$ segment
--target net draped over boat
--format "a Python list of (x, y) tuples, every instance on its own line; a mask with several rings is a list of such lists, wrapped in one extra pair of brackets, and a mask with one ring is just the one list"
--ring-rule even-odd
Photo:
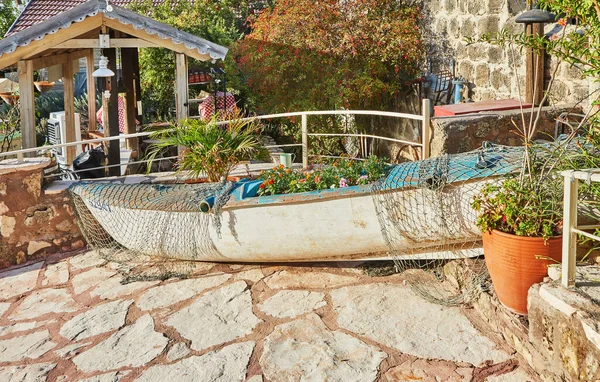
[[(476, 227), (477, 213), (470, 207), (474, 196), (487, 182), (497, 182), (504, 176), (518, 171), (522, 167), (523, 148), (486, 144), (482, 148), (470, 152), (443, 156), (394, 166), (384, 178), (372, 185), (373, 198), (384, 238), (387, 243), (397, 271), (404, 272), (408, 283), (425, 298), (434, 302), (450, 305), (466, 304), (482, 286), (488, 272), (483, 261), (473, 261), (469, 259), (482, 255), (481, 231)], [(464, 259), (460, 280), (471, 285), (448, 285), (448, 289), (440, 286), (440, 282), (448, 279), (449, 260)], [(406, 189), (401, 193), (389, 192), (395, 189)], [(416, 268), (428, 272), (415, 272)]]
[[(209, 234), (211, 229), (219, 235), (221, 230), (220, 209), (228, 201), (233, 182), (198, 184), (131, 184), (88, 182), (75, 183), (69, 190), (81, 230), (89, 246), (107, 260), (121, 264), (127, 276), (126, 281), (161, 279), (172, 277), (184, 277), (190, 274), (198, 264), (196, 261), (204, 256), (212, 256), (218, 253)], [(186, 241), (188, 250), (178, 252), (175, 258), (170, 249), (182, 241)], [(110, 224), (112, 237), (98, 221), (97, 217), (103, 217), (104, 224)], [(212, 205), (212, 220), (203, 209), (208, 205)], [(136, 225), (129, 224), (132, 221), (138, 221)], [(128, 248), (119, 243), (128, 243)]]
[[(73, 185), (70, 189), (81, 229), (89, 245), (107, 260), (119, 262), (128, 273), (128, 280), (159, 279), (176, 276), (188, 276), (201, 259), (220, 258), (213, 240), (219, 240), (221, 219), (220, 210), (226, 204), (235, 185), (229, 182), (214, 184), (133, 184), (82, 182)], [(389, 247), (389, 255), (395, 259), (399, 271), (424, 266), (433, 266), (433, 275), (441, 273), (441, 267), (450, 259), (464, 259), (481, 254), (481, 234), (475, 225), (476, 213), (470, 207), (473, 195), (481, 188), (483, 182), (497, 181), (500, 176), (516, 171), (521, 167), (523, 148), (492, 145), (487, 145), (478, 150), (392, 166), (384, 177), (372, 185), (371, 194), (383, 236)], [(476, 279), (485, 273), (481, 262), (474, 262)], [(205, 214), (207, 202), (213, 209)], [(425, 289), (430, 284), (417, 280)], [(440, 295), (445, 302), (455, 299)]]

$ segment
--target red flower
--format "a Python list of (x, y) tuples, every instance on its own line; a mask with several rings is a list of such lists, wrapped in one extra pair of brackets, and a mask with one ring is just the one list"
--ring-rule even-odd
[(260, 189), (264, 189), (266, 186), (264, 181), (259, 187)]

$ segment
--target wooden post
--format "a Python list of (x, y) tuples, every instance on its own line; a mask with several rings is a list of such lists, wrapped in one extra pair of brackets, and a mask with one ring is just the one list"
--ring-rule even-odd
[[(184, 54), (176, 53), (176, 77), (175, 81), (176, 95), (176, 113), (177, 123), (178, 123), (188, 118), (188, 79), (187, 58)], [(185, 147), (179, 145), (178, 150), (178, 154), (181, 155)]]
[(139, 54), (137, 49), (132, 51), (132, 60), (134, 76), (134, 89), (135, 101), (137, 117), (137, 121), (143, 126), (143, 111), (141, 107), (142, 99), (141, 87), (140, 82)]
[(563, 172), (564, 180), (563, 226), (562, 268), (561, 282), (564, 287), (572, 287), (575, 285), (576, 263), (577, 234), (573, 230), (577, 225), (578, 179), (571, 177), (572, 171)]
[[(543, 51), (538, 52), (531, 48), (527, 49), (526, 72), (526, 94), (525, 101), (532, 104), (539, 106), (544, 96), (544, 80), (545, 69), (544, 65), (545, 57), (545, 52)], [(526, 25), (527, 34), (537, 37), (544, 35), (544, 24), (538, 23)]]
[[(137, 53), (137, 48), (121, 48), (122, 76), (123, 83), (126, 89), (124, 96), (124, 101), (126, 121), (125, 134), (132, 134), (136, 133), (136, 117), (135, 92), (134, 76), (133, 53), (135, 50)], [(138, 149), (138, 138), (127, 138), (127, 148), (137, 153)]]
[(96, 106), (96, 78), (91, 75), (95, 71), (94, 62), (94, 53), (93, 49), (89, 49), (88, 53), (86, 56), (86, 73), (87, 83), (88, 105), (88, 115), (89, 119), (88, 124), (88, 131), (97, 131)]
[[(36, 138), (35, 127), (36, 125), (33, 80), (33, 62), (30, 60), (18, 62), (18, 76), (19, 84), (21, 129), (22, 137), (22, 148), (32, 148), (36, 147)], [(35, 156), (35, 153), (26, 153), (24, 156), (29, 157)]]
[[(119, 131), (118, 95), (117, 80), (116, 75), (111, 77), (106, 77), (106, 89), (110, 91), (110, 96), (108, 100), (108, 128), (105, 126), (104, 133), (107, 137), (107, 130), (110, 137), (119, 137)], [(120, 164), (120, 143), (118, 139), (109, 141), (108, 146), (108, 165), (115, 165)], [(103, 50), (109, 62), (107, 67), (117, 74), (116, 61), (116, 48), (111, 48)], [(110, 167), (108, 170), (108, 176), (121, 176), (120, 166), (118, 167)], [(105, 125), (107, 120), (105, 118)]]
[[(64, 95), (64, 104), (65, 118), (66, 132), (65, 143), (74, 142), (76, 141), (76, 129), (75, 122), (74, 97), (74, 73), (72, 60), (67, 60), (67, 62), (62, 64)], [(66, 161), (68, 165), (71, 165), (76, 155), (76, 146), (66, 147)]]
[(302, 114), (301, 124), (302, 138), (302, 160), (303, 168), (308, 168), (308, 133), (307, 114)]
[(422, 127), (422, 159), (426, 159), (430, 157), (430, 150), (431, 128), (430, 124), (431, 116), (431, 101), (428, 99), (423, 99), (422, 104), (422, 114), (423, 118)]

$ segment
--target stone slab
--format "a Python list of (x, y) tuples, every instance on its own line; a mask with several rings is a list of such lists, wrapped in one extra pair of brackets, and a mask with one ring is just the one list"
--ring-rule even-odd
[(0, 303), (0, 317), (2, 317), (6, 311), (10, 308), (11, 304), (12, 303)]
[(21, 160), (15, 159), (5, 159), (0, 161), (0, 175), (3, 175), (15, 172), (24, 171), (33, 171), (45, 168), (50, 164), (50, 158), (44, 157), (35, 157), (33, 158), (24, 158)]
[(246, 373), (246, 369), (254, 347), (254, 342), (244, 342), (230, 345), (204, 355), (191, 357), (185, 359), (171, 365), (165, 365), (153, 366), (146, 370), (136, 381), (141, 382), (162, 382), (166, 381), (189, 382), (229, 382), (244, 381)]
[(0, 367), (0, 380), (8, 382), (39, 382), (46, 381), (47, 374), (55, 368), (56, 364), (52, 363), (39, 363), (41, 364), (24, 365), (14, 366)]
[(54, 351), (59, 357), (64, 358), (68, 358), (78, 354), (80, 349), (87, 346), (92, 344), (92, 342), (86, 342), (84, 343), (77, 343), (66, 346), (60, 349)]
[(57, 263), (47, 265), (41, 284), (43, 286), (52, 286), (59, 285), (67, 283), (69, 279), (69, 275), (68, 264), (65, 260)]
[(0, 362), (14, 362), (23, 360), (27, 358), (31, 359), (35, 359), (40, 357), (57, 345), (52, 341), (48, 330), (41, 331), (22, 336), (0, 341)]
[(252, 311), (252, 299), (246, 283), (242, 280), (207, 293), (199, 297), (190, 305), (171, 315), (165, 324), (174, 328), (185, 338), (191, 341), (191, 348), (197, 351), (203, 350), (212, 346), (228, 342), (248, 335), (262, 321), (255, 316)]
[(106, 260), (99, 256), (99, 254), (94, 251), (90, 251), (83, 254), (78, 255), (70, 258), (69, 262), (71, 266), (72, 270), (81, 270), (92, 267), (100, 266), (106, 263)]
[(62, 336), (72, 341), (77, 341), (114, 330), (124, 325), (129, 306), (133, 303), (133, 300), (117, 300), (97, 306), (89, 310), (74, 317), (63, 325), (59, 332)]
[(172, 362), (182, 358), (186, 356), (191, 352), (190, 350), (184, 342), (180, 342), (171, 347), (167, 354), (167, 361)]
[(117, 382), (130, 373), (130, 371), (120, 371), (116, 372), (113, 372), (102, 374), (92, 377), (83, 379), (79, 379), (78, 382)]
[(116, 271), (105, 269), (107, 268), (95, 268), (79, 274), (73, 277), (71, 282), (74, 290), (75, 294), (80, 294), (96, 286), (105, 280), (115, 275)]
[(43, 315), (55, 313), (66, 313), (78, 311), (79, 306), (66, 289), (42, 289), (33, 292), (23, 300), (21, 304), (16, 309), (8, 318), (15, 320), (27, 320), (43, 316)]
[(114, 299), (124, 297), (158, 284), (161, 281), (152, 281), (134, 282), (126, 284), (121, 283), (122, 279), (120, 276), (116, 276), (100, 283), (90, 294), (93, 297), (98, 296), (103, 299)]
[(149, 310), (166, 307), (190, 298), (202, 292), (207, 289), (215, 287), (222, 284), (231, 278), (231, 275), (225, 274), (208, 276), (180, 281), (154, 287), (145, 292), (136, 302), (136, 306), (143, 310)]
[(270, 335), (264, 339), (264, 349), (259, 361), (266, 380), (289, 381), (297, 381), (300, 375), (302, 381), (374, 381), (377, 377), (379, 366), (382, 360), (386, 358), (387, 354), (374, 347), (367, 344), (354, 337), (339, 331), (330, 331), (316, 314), (309, 314), (306, 318), (300, 319), (277, 326)]
[(34, 289), (36, 285), (39, 272), (43, 265), (43, 262), (39, 262), (23, 267), (11, 269), (0, 273), (0, 299), (5, 300), (15, 296), (18, 296), (28, 292)]
[(338, 326), (408, 354), (421, 358), (448, 360), (455, 362), (467, 362), (477, 366), (488, 360), (498, 363), (507, 360), (510, 356), (502, 351), (489, 339), (478, 332), (458, 308), (441, 306), (426, 301), (414, 294), (409, 287), (382, 283), (352, 287), (346, 287), (330, 292), (334, 309), (338, 316)]
[(283, 290), (256, 306), (263, 312), (274, 317), (283, 318), (292, 318), (315, 310), (326, 305), (323, 294), (324, 293), (294, 290)]
[(134, 324), (125, 327), (97, 345), (71, 359), (80, 371), (87, 372), (108, 371), (126, 367), (137, 367), (145, 365), (152, 360), (162, 352), (168, 343), (168, 339), (162, 334), (158, 333), (154, 330), (154, 321), (150, 315), (144, 315), (137, 320)]
[(340, 275), (324, 272), (303, 272), (299, 274), (287, 271), (278, 272), (268, 277), (264, 280), (268, 287), (272, 289), (279, 289), (300, 288), (313, 289), (334, 288), (354, 283), (360, 281), (360, 278), (352, 276)]
[(39, 326), (39, 323), (35, 321), (32, 321), (28, 322), (21, 322), (13, 324), (8, 326), (4, 326), (0, 327), (0, 337), (1, 337), (14, 333), (31, 330), (34, 329)]

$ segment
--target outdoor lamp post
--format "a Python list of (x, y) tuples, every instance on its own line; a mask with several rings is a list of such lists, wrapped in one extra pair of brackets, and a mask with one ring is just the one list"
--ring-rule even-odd
[[(543, 50), (539, 51), (532, 48), (527, 48), (526, 71), (526, 94), (525, 98), (526, 102), (535, 104), (536, 106), (541, 104), (544, 94), (544, 88), (545, 72), (544, 68), (545, 60), (545, 53)], [(531, 36), (538, 37), (544, 35), (544, 23), (556, 22), (556, 15), (552, 14), (547, 11), (538, 9), (534, 3), (531, 9), (523, 13), (516, 18), (515, 22), (524, 24), (526, 34)]]

